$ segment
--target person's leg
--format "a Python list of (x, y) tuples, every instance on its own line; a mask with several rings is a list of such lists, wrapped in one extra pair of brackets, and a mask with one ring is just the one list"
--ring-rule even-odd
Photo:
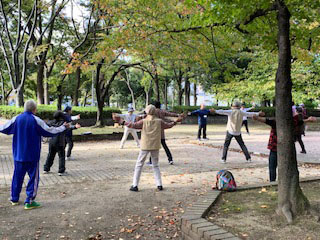
[(302, 150), (301, 149), (301, 153), (306, 153), (305, 147), (303, 142), (302, 139), (302, 135), (298, 135), (297, 138), (298, 141)]
[(25, 163), (21, 162), (14, 161), (14, 171), (12, 180), (11, 191), (11, 201), (14, 202), (18, 202), (19, 200), (20, 195), (24, 179), (25, 175), (27, 171), (26, 166), (25, 168)]
[(120, 148), (122, 149), (123, 148), (129, 134), (129, 131), (127, 127), (125, 127), (124, 130), (123, 136), (120, 144)]
[(137, 146), (140, 147), (140, 144), (139, 139), (137, 133), (137, 131), (133, 129), (132, 131), (131, 129), (131, 133), (133, 137), (136, 142)]
[(207, 125), (206, 124), (202, 126), (203, 128), (203, 138), (206, 139), (207, 138), (206, 133)]
[(150, 152), (152, 153), (151, 154), (153, 166), (155, 181), (157, 187), (162, 186), (162, 183), (160, 169), (158, 164), (159, 158), (159, 150), (154, 150)]
[(65, 148), (62, 146), (60, 146), (56, 149), (58, 150), (59, 162), (59, 168), (58, 173), (64, 173), (65, 171)]
[[(173, 161), (171, 152), (170, 151), (166, 143), (166, 140), (165, 139), (161, 139), (161, 144), (165, 151), (168, 158), (168, 161), (169, 163)], [(151, 155), (151, 160), (152, 158), (152, 153)]]
[(133, 180), (133, 187), (138, 186), (142, 170), (143, 166), (147, 156), (150, 151), (146, 151), (140, 150), (140, 152), (135, 166), (135, 170)]
[(247, 132), (249, 134), (248, 124), (248, 120), (244, 120), (244, 124)]
[(245, 155), (246, 159), (247, 160), (251, 159), (251, 157), (246, 146), (245, 146), (244, 142), (242, 138), (242, 135), (238, 135), (240, 136), (235, 136), (236, 139), (242, 150)]
[(36, 197), (38, 189), (39, 179), (39, 161), (35, 161), (37, 162), (32, 162), (28, 163), (28, 169), (27, 171), (30, 179), (27, 185), (26, 192), (27, 197), (25, 201), (25, 203), (29, 203), (30, 204)]
[(44, 170), (45, 172), (49, 172), (53, 164), (55, 156), (57, 152), (57, 149), (53, 146), (50, 144), (49, 145), (49, 151), (46, 162), (45, 162), (44, 166)]
[(74, 145), (73, 142), (72, 136), (66, 136), (66, 140), (68, 145), (67, 154), (68, 159), (70, 157), (71, 157), (72, 150)]
[(199, 123), (198, 130), (198, 139), (201, 139), (201, 133), (202, 127)]
[(233, 137), (233, 135), (232, 135), (227, 132), (226, 135), (224, 146), (222, 158), (222, 160), (226, 161), (227, 157), (227, 154), (229, 146)]
[(269, 172), (270, 182), (276, 181), (276, 177), (277, 161), (277, 152), (271, 151), (270, 150), (269, 159)]

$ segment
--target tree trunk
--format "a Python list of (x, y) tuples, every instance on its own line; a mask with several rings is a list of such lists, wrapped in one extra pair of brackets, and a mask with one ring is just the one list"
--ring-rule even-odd
[(303, 212), (309, 207), (309, 203), (307, 199), (304, 195), (299, 185), (299, 173), (297, 164), (296, 153), (293, 134), (293, 121), (291, 105), (292, 103), (292, 92), (291, 69), (291, 56), (290, 33), (290, 13), (283, 0), (277, 0), (278, 10), (277, 19), (278, 17), (278, 44), (279, 52), (278, 67), (276, 77), (276, 117), (277, 125), (278, 147), (277, 151), (279, 171), (278, 200), (278, 208), (277, 212), (284, 215), (289, 223), (291, 223), (294, 216)]
[(167, 111), (168, 107), (168, 80), (166, 77), (164, 85), (164, 100), (165, 108)]
[(106, 96), (106, 100), (105, 100), (107, 108), (108, 107), (110, 107), (110, 93), (108, 92)]
[(24, 99), (23, 92), (23, 88), (22, 88), (16, 91), (16, 106), (19, 107), (23, 107), (24, 105)]
[(43, 82), (44, 76), (45, 62), (42, 63), (42, 60), (39, 66), (37, 74), (37, 103), (40, 104), (44, 104), (44, 86)]
[(79, 91), (81, 79), (81, 71), (80, 67), (77, 67), (76, 72), (76, 88), (74, 92), (73, 101), (73, 105), (75, 106), (79, 106), (78, 97), (79, 99)]
[(185, 82), (184, 93), (185, 97), (184, 101), (185, 99), (184, 104), (186, 106), (190, 106), (190, 83), (189, 78), (186, 78)]
[(45, 79), (44, 84), (44, 103), (45, 105), (49, 105), (50, 103), (49, 88), (48, 79)]
[(198, 84), (194, 83), (194, 92), (193, 90), (194, 98), (194, 106), (197, 106), (197, 85)]
[(104, 77), (102, 73), (101, 75), (101, 69), (103, 65), (104, 61), (104, 59), (102, 59), (98, 64), (96, 68), (95, 85), (96, 93), (97, 105), (98, 103), (97, 113), (96, 126), (100, 127), (104, 126), (103, 115), (104, 99), (102, 98), (101, 83), (104, 81), (102, 80)]

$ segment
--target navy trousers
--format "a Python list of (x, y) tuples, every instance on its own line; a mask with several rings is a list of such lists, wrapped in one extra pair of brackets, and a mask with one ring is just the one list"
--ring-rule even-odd
[(36, 197), (38, 188), (39, 180), (39, 159), (38, 161), (30, 162), (22, 162), (14, 161), (14, 172), (12, 181), (11, 192), (11, 201), (16, 202), (18, 202), (22, 188), (22, 187), (26, 173), (28, 173), (30, 179), (27, 185), (26, 192), (27, 197), (25, 201), (25, 203), (31, 203)]

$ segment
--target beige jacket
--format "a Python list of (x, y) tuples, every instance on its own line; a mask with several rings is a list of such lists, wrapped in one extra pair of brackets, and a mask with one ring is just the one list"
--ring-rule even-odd
[(251, 117), (255, 115), (259, 116), (259, 113), (251, 112), (246, 112), (239, 109), (235, 109), (231, 110), (216, 110), (215, 112), (218, 114), (222, 115), (226, 115), (228, 116), (227, 131), (231, 134), (237, 136), (241, 135), (241, 130), (243, 119), (244, 116), (249, 117)]
[(161, 134), (162, 130), (167, 129), (173, 127), (176, 123), (174, 122), (168, 123), (160, 119), (155, 116), (149, 115), (148, 114), (146, 118), (134, 123), (133, 122), (124, 124), (130, 128), (141, 129), (142, 129), (141, 136), (140, 147), (141, 145), (141, 150), (159, 150), (161, 147)]

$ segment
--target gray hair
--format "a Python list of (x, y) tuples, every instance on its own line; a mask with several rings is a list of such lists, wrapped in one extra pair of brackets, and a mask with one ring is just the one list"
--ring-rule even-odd
[(156, 110), (155, 106), (153, 105), (148, 105), (145, 110), (145, 112), (149, 115), (154, 115)]
[(37, 103), (33, 100), (29, 100), (25, 102), (24, 107), (24, 111), (27, 111), (32, 112), (36, 110), (37, 108)]
[(241, 103), (238, 101), (234, 101), (232, 105), (232, 107), (236, 108), (240, 108), (241, 107)]

